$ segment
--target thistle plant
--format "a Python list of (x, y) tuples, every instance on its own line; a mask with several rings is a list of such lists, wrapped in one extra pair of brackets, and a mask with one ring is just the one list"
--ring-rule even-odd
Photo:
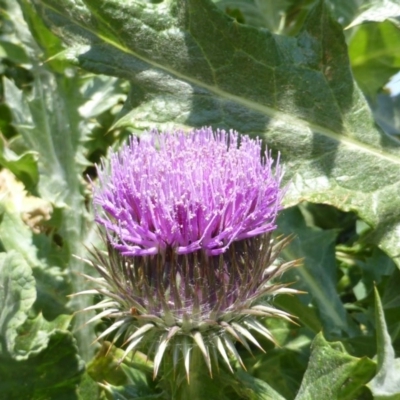
[(232, 371), (231, 361), (236, 361), (244, 366), (235, 345), (238, 341), (251, 353), (251, 346), (262, 347), (255, 337), (255, 332), (274, 342), (272, 334), (258, 319), (265, 317), (275, 317), (291, 320), (289, 314), (274, 307), (271, 301), (276, 294), (297, 292), (272, 280), (294, 265), (294, 262), (279, 263), (278, 255), (289, 239), (272, 239), (284, 191), (280, 188), (282, 175), (278, 160), (275, 164), (267, 150), (262, 157), (262, 144), (260, 140), (221, 130), (213, 132), (209, 127), (185, 133), (180, 131), (164, 133), (153, 131), (139, 138), (134, 137), (98, 169), (99, 182), (94, 191), (95, 220), (100, 227), (107, 249), (106, 253), (95, 249), (93, 265), (99, 272), (100, 278), (87, 277), (97, 285), (86, 293), (100, 293), (104, 298), (99, 303), (86, 309), (102, 309), (91, 321), (108, 318), (113, 322), (97, 339), (101, 339), (113, 333), (114, 342), (122, 337), (125, 347), (124, 357), (144, 345), (148, 355), (154, 357), (154, 377), (158, 375), (161, 364), (168, 354), (173, 370), (183, 363), (186, 376), (190, 381), (190, 360), (193, 349), (200, 350), (210, 374), (222, 362)]

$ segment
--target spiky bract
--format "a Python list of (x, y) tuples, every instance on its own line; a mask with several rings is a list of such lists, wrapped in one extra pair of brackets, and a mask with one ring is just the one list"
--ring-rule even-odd
[[(229, 353), (242, 364), (240, 357), (235, 348), (234, 342), (239, 341), (250, 351), (249, 341), (262, 350), (263, 349), (249, 330), (255, 330), (269, 340), (275, 341), (266, 327), (257, 321), (257, 317), (279, 317), (290, 321), (290, 315), (269, 305), (265, 300), (278, 294), (297, 292), (283, 284), (271, 283), (272, 279), (294, 265), (294, 261), (277, 265), (274, 262), (287, 239), (273, 243), (269, 234), (233, 243), (226, 252), (218, 256), (209, 256), (202, 250), (182, 255), (174, 253), (131, 257), (123, 256), (108, 243), (108, 253), (97, 251), (93, 254), (96, 261), (91, 264), (100, 272), (101, 278), (86, 277), (97, 284), (97, 292), (106, 296), (102, 302), (87, 309), (105, 309), (91, 320), (94, 321), (105, 317), (113, 319), (111, 326), (98, 337), (100, 339), (115, 331), (114, 341), (124, 335), (126, 347), (125, 355), (137, 348), (142, 341), (154, 340), (154, 374), (157, 374), (163, 354), (169, 344), (177, 354), (174, 359), (177, 363), (181, 353), (186, 366), (189, 366), (190, 349), (194, 345), (198, 345), (211, 372), (211, 357), (219, 353), (230, 369)], [(216, 356), (214, 362), (218, 362)]]

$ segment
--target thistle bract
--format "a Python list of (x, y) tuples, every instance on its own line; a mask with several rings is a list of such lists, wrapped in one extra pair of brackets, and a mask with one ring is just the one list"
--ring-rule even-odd
[(280, 187), (281, 174), (278, 163), (274, 164), (268, 151), (261, 155), (261, 142), (233, 132), (215, 131), (204, 128), (187, 133), (179, 132), (160, 133), (153, 131), (140, 139), (134, 137), (118, 152), (111, 154), (110, 162), (98, 168), (99, 186), (93, 191), (97, 222), (102, 228), (108, 252), (94, 251), (96, 261), (92, 263), (100, 273), (101, 279), (89, 278), (98, 285), (94, 291), (105, 295), (102, 302), (89, 308), (105, 309), (91, 320), (107, 317), (113, 319), (113, 323), (98, 338), (114, 333), (114, 341), (124, 335), (126, 347), (125, 355), (147, 341), (154, 356), (154, 375), (156, 376), (166, 351), (172, 355), (174, 367), (182, 359), (189, 379), (190, 352), (193, 346), (200, 348), (211, 374), (213, 364), (221, 360), (231, 369), (230, 356), (242, 363), (234, 344), (238, 341), (251, 352), (251, 346), (261, 347), (251, 332), (255, 331), (273, 341), (271, 334), (257, 317), (278, 317), (290, 320), (290, 315), (273, 307), (267, 302), (276, 294), (295, 291), (269, 281), (293, 265), (293, 262), (279, 265), (276, 261), (282, 247), (287, 240), (273, 241), (271, 237), (277, 214), (281, 207), (282, 191)]

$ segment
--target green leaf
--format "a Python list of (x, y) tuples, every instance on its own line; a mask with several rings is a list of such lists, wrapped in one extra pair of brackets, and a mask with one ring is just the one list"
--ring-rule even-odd
[[(67, 153), (72, 153), (77, 143), (69, 128), (68, 117), (65, 113), (65, 105), (60, 93), (57, 97), (59, 87), (53, 76), (48, 73), (43, 72), (43, 79), (35, 79), (34, 84), (34, 95), (31, 100), (9, 80), (5, 78), (5, 95), (7, 102), (12, 109), (14, 125), (24, 138), (27, 144), (39, 154), (39, 170), (40, 176), (39, 191), (43, 198), (50, 200), (57, 206), (65, 206), (65, 202), (73, 187), (68, 186), (68, 178), (65, 174), (66, 170), (76, 168), (74, 158), (70, 159)], [(51, 134), (56, 131), (56, 126), (60, 127), (56, 135)], [(74, 175), (76, 180), (78, 176)]]
[(359, 12), (359, 10), (366, 6), (366, 3), (369, 3), (369, 0), (328, 0), (328, 4), (330, 5), (333, 14), (340, 23), (345, 26), (350, 23)]
[(304, 376), (302, 384), (295, 400), (317, 400), (325, 398), (332, 400), (351, 400), (355, 399), (362, 388), (371, 378), (375, 372), (376, 367), (374, 362), (366, 358), (355, 358), (346, 353), (340, 342), (329, 343), (323, 338), (322, 334), (318, 334), (314, 340), (312, 347), (312, 352), (307, 370)]
[(372, 23), (361, 25), (352, 36), (349, 46), (349, 53), (354, 74), (360, 86), (365, 93), (371, 96), (375, 97), (379, 90), (389, 81), (390, 77), (397, 73), (400, 68), (400, 24), (396, 25), (390, 21), (385, 21), (378, 23)]
[(400, 358), (395, 359), (395, 353), (391, 342), (391, 338), (388, 332), (382, 305), (378, 291), (375, 288), (375, 311), (377, 342), (378, 351), (377, 356), (377, 372), (375, 376), (368, 385), (374, 395), (374, 399), (380, 400), (387, 399), (395, 400), (400, 398)]
[(392, 260), (384, 253), (381, 250), (374, 248), (370, 256), (364, 261), (359, 263), (360, 268), (362, 273), (362, 277), (358, 284), (354, 286), (353, 290), (357, 300), (361, 300), (367, 297), (374, 289), (374, 285), (381, 283), (384, 277), (392, 275), (395, 270), (398, 271), (398, 270)]
[(98, 382), (106, 382), (118, 386), (127, 383), (127, 378), (121, 368), (119, 361), (122, 357), (123, 351), (115, 347), (109, 342), (104, 342), (102, 346), (95, 356), (90, 362), (87, 367), (88, 375), (94, 380)]
[[(31, 47), (40, 46), (40, 49), (45, 53), (41, 55), (48, 64), (51, 57), (63, 50), (62, 43), (45, 25), (40, 17), (36, 13), (34, 8), (29, 0), (17, 0), (20, 7), (29, 32), (28, 36)], [(53, 67), (60, 67), (60, 65), (55, 65), (54, 62), (50, 62)], [(63, 68), (59, 68), (61, 71), (65, 68), (65, 64)]]
[(121, 364), (121, 360), (124, 353), (123, 349), (119, 349), (109, 342), (104, 342), (96, 355), (87, 366), (87, 370), (90, 377), (95, 381), (101, 384), (102, 388), (115, 399), (128, 399), (132, 398), (145, 399), (160, 398), (160, 394), (155, 389), (155, 383), (152, 378), (153, 370), (152, 362), (147, 359), (147, 356), (139, 352), (135, 353)]
[(265, 393), (270, 393), (272, 389), (286, 399), (293, 399), (296, 395), (298, 391), (307, 365), (307, 361), (309, 356), (308, 351), (311, 341), (308, 337), (300, 335), (295, 331), (293, 331), (294, 340), (283, 347), (269, 350), (266, 355), (259, 356), (256, 360), (245, 360), (249, 362), (253, 361), (254, 366), (248, 369), (248, 373), (259, 381), (267, 384), (270, 389), (269, 391), (265, 388)]
[[(53, 244), (48, 244), (51, 239), (43, 235), (34, 235), (31, 228), (35, 228), (33, 221), (30, 227), (22, 219), (22, 215), (32, 215), (39, 223), (43, 219), (49, 218), (49, 204), (41, 199), (27, 195), (22, 185), (14, 180), (3, 170), (0, 175), (3, 179), (3, 189), (9, 194), (0, 201), (0, 243), (6, 251), (16, 250), (22, 255), (32, 270), (36, 281), (36, 287), (37, 297), (33, 308), (38, 312), (42, 312), (46, 318), (53, 319), (59, 315), (68, 312), (66, 308), (67, 296), (70, 292), (67, 275), (62, 269), (65, 265), (61, 259), (57, 260), (59, 249)], [(39, 254), (40, 248), (46, 243), (46, 248)]]
[(278, 306), (279, 308), (283, 309), (293, 315), (301, 318), (301, 323), (306, 326), (316, 334), (321, 331), (322, 327), (320, 319), (318, 317), (315, 309), (311, 308), (302, 302), (298, 296), (281, 295), (274, 299), (274, 305)]
[(125, 374), (128, 378), (128, 383), (124, 385), (119, 386), (115, 386), (107, 383), (102, 385), (105, 390), (110, 394), (111, 394), (113, 399), (132, 399), (145, 400), (165, 398), (163, 393), (155, 393), (155, 389), (154, 391), (148, 383), (147, 378), (143, 372), (136, 369), (130, 367), (125, 364), (121, 364), (121, 367)]
[(82, 377), (80, 384), (77, 391), (79, 400), (96, 400), (100, 399), (99, 395), (100, 389), (97, 383), (85, 372)]
[(0, 390), (2, 397), (8, 400), (17, 400), (26, 399), (39, 400), (46, 399), (69, 400), (76, 400), (77, 396), (76, 392), (80, 377), (83, 372), (84, 365), (77, 355), (77, 349), (71, 334), (67, 332), (56, 331), (52, 335), (46, 348), (38, 354), (30, 357), (26, 360), (18, 361), (0, 356)]
[(397, 1), (389, 0), (376, 0), (370, 3), (368, 8), (364, 10), (361, 14), (357, 16), (347, 28), (348, 29), (355, 26), (368, 22), (382, 22), (388, 19), (392, 19), (396, 22), (395, 18), (400, 16), (400, 6)]
[(18, 331), (18, 336), (16, 339), (15, 354), (14, 358), (19, 361), (29, 359), (27, 358), (39, 353), (47, 348), (50, 338), (57, 331), (66, 331), (72, 319), (72, 315), (61, 315), (52, 321), (50, 322), (43, 318), (41, 313), (37, 317), (28, 319)]
[[(400, 131), (400, 96), (397, 94), (396, 96), (386, 93), (379, 93), (378, 95), (372, 103), (371, 106), (373, 110), (375, 119), (379, 125), (387, 134), (394, 135), (399, 139)], [(397, 77), (395, 81), (397, 84)]]
[(1, 339), (0, 344), (0, 356), (9, 355), (14, 356), (16, 339), (18, 334), (18, 330), (25, 322), (28, 316), (29, 311), (36, 298), (35, 282), (31, 269), (23, 257), (15, 251), (5, 253), (0, 253), (0, 335)]
[(23, 182), (27, 189), (33, 189), (38, 182), (37, 154), (31, 151), (27, 151), (19, 155), (15, 153), (9, 148), (5, 146), (2, 140), (0, 140), (0, 165), (8, 169), (22, 182)]
[(86, 101), (79, 107), (79, 112), (82, 117), (86, 119), (91, 119), (110, 109), (125, 99), (126, 96), (122, 94), (120, 88), (118, 87), (116, 79), (104, 76), (90, 76), (82, 83), (80, 90), (82, 94), (82, 98)]
[(384, 293), (382, 300), (383, 307), (385, 310), (393, 308), (400, 307), (400, 293), (398, 289), (400, 286), (400, 271), (396, 270), (394, 272), (386, 285)]
[(23, 48), (22, 48), (16, 44), (3, 40), (0, 39), (0, 58), (7, 58), (17, 64), (29, 63), (29, 59), (25, 52)]
[[(288, 282), (297, 282), (291, 286), (306, 291), (308, 295), (301, 295), (300, 299), (307, 304), (313, 302), (317, 307), (320, 320), (324, 329), (325, 334), (332, 337), (341, 337), (343, 332), (351, 336), (357, 333), (356, 328), (350, 323), (346, 312), (336, 290), (337, 280), (337, 271), (335, 255), (335, 242), (337, 233), (332, 230), (324, 230), (306, 226), (303, 216), (297, 206), (282, 211), (277, 222), (277, 235), (282, 234), (286, 236), (293, 234), (295, 238), (281, 251), (281, 256), (286, 260), (302, 259), (302, 265), (284, 274), (284, 279)], [(316, 326), (315, 322), (311, 322), (312, 326)]]
[[(78, 275), (84, 271), (83, 263), (76, 258), (72, 258), (72, 254), (79, 256), (85, 254), (84, 245), (89, 226), (85, 207), (84, 188), (81, 176), (88, 164), (84, 154), (84, 142), (87, 137), (90, 125), (79, 113), (78, 108), (85, 103), (80, 91), (81, 77), (70, 70), (69, 76), (54, 74), (50, 68), (40, 63), (41, 52), (23, 20), (18, 31), (29, 45), (31, 57), (36, 66), (33, 70), (32, 93), (28, 95), (18, 88), (11, 80), (5, 79), (4, 86), (5, 99), (12, 113), (14, 127), (22, 136), (27, 146), (38, 154), (39, 181), (38, 191), (42, 198), (51, 202), (57, 207), (62, 209), (62, 220), (60, 232), (66, 251), (64, 263), (69, 264), (70, 278), (74, 291), (78, 292), (84, 289), (84, 280)], [(48, 39), (49, 32), (41, 22), (36, 24), (37, 15), (28, 1), (21, 0), (20, 3), (37, 39), (42, 47), (50, 46), (47, 50), (51, 53), (59, 41)], [(92, 350), (90, 343), (94, 340), (93, 327), (87, 327), (76, 332), (82, 354), (88, 359)], [(83, 309), (89, 300), (78, 296), (71, 303), (72, 308)], [(84, 325), (87, 315), (79, 314), (73, 321), (78, 326)]]
[(284, 397), (283, 397), (264, 381), (253, 377), (247, 373), (241, 370), (240, 370), (234, 375), (238, 380), (237, 384), (235, 385), (235, 389), (241, 398), (252, 400), (284, 400)]
[[(32, 210), (35, 205), (36, 201), (40, 199), (27, 196), (21, 184), (15, 181), (10, 180), (10, 183), (2, 187), (12, 195), (6, 198), (5, 194), (0, 202), (0, 211), (1, 215), (0, 228), (0, 237), (1, 243), (6, 251), (16, 250), (20, 253), (31, 268), (38, 267), (41, 263), (37, 257), (37, 250), (32, 241), (33, 233), (27, 224), (22, 221), (21, 217), (26, 210)], [(43, 205), (40, 201), (39, 207)]]
[(272, 150), (280, 150), (286, 169), (286, 179), (291, 182), (286, 198), (287, 204), (296, 204), (301, 200), (331, 204), (345, 211), (355, 210), (374, 230), (369, 239), (399, 261), (398, 245), (400, 238), (398, 203), (400, 152), (399, 144), (378, 131), (366, 102), (353, 80), (342, 27), (333, 19), (325, 1), (317, 1), (308, 14), (297, 37), (286, 37), (235, 22), (208, 0), (178, 0), (153, 4), (137, 0), (81, 0), (77, 1), (33, 0), (45, 22), (69, 45), (68, 57), (89, 71), (117, 76), (131, 81), (131, 92), (124, 108), (125, 118), (119, 121), (119, 126), (128, 125), (133, 132), (141, 133), (144, 129), (156, 126), (161, 129), (209, 125), (222, 128), (232, 128), (252, 136), (261, 136)]
[(243, 22), (249, 25), (266, 28), (273, 32), (278, 32), (282, 29), (285, 15), (285, 11), (288, 4), (286, 0), (281, 1), (271, 0), (216, 0), (215, 3), (221, 10), (234, 17), (234, 11), (239, 11), (243, 17), (244, 21)]

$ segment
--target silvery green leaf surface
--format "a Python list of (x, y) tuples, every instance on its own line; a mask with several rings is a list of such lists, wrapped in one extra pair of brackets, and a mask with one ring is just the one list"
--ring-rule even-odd
[[(69, 277), (76, 292), (81, 290), (83, 282), (76, 273), (83, 270), (82, 262), (72, 257), (72, 254), (78, 255), (83, 253), (83, 244), (88, 224), (84, 207), (83, 184), (80, 176), (88, 164), (83, 154), (84, 150), (83, 143), (88, 132), (78, 111), (78, 106), (84, 104), (84, 100), (80, 95), (78, 82), (80, 78), (76, 76), (69, 81), (65, 76), (56, 74), (42, 62), (43, 50), (48, 58), (53, 47), (58, 50), (60, 45), (58, 39), (54, 38), (40, 20), (35, 21), (38, 17), (30, 3), (22, 0), (20, 15), (24, 14), (27, 19), (35, 29), (32, 35), (27, 24), (22, 20), (16, 29), (17, 35), (30, 55), (33, 66), (32, 70), (33, 80), (31, 93), (18, 88), (14, 82), (5, 78), (4, 83), (5, 98), (11, 112), (14, 127), (23, 138), (27, 146), (38, 154), (39, 180), (37, 189), (41, 197), (62, 210), (62, 221), (60, 229), (63, 239), (68, 245), (63, 267), (70, 265)], [(76, 334), (79, 338), (79, 345), (90, 353), (90, 344), (94, 336), (87, 330), (81, 330)], [(70, 306), (73, 308), (84, 308), (83, 299)], [(84, 321), (81, 315), (74, 320), (80, 326)], [(12, 7), (16, 7), (15, 2)]]
[(388, 19), (392, 19), (394, 20), (400, 16), (400, 5), (397, 1), (389, 0), (375, 0), (370, 3), (362, 13), (355, 18), (347, 28), (350, 28), (362, 24), (366, 22), (382, 22)]
[[(65, 172), (77, 167), (74, 164), (74, 156), (77, 144), (76, 139), (71, 135), (70, 124), (64, 111), (66, 106), (61, 96), (57, 97), (53, 94), (60, 90), (61, 82), (56, 82), (53, 76), (43, 71), (42, 78), (34, 80), (34, 89), (33, 98), (28, 97), (9, 80), (5, 81), (6, 100), (12, 108), (12, 112), (14, 119), (14, 125), (23, 136), (28, 145), (40, 155), (39, 162), (39, 172), (40, 176), (39, 185), (40, 194), (57, 206), (63, 207), (69, 194), (77, 184), (72, 184), (75, 174), (68, 177)], [(51, 134), (53, 129), (57, 126), (63, 127), (64, 131), (59, 130), (57, 136)], [(71, 152), (71, 157), (67, 157), (67, 151)]]
[(6, 253), (0, 253), (0, 283), (1, 287), (0, 294), (0, 318), (1, 356), (15, 356), (15, 346), (18, 330), (25, 322), (28, 316), (28, 312), (32, 306), (36, 298), (35, 281), (30, 267), (21, 255), (14, 251)]
[(124, 108), (125, 115), (116, 125), (140, 133), (144, 129), (156, 126), (161, 129), (208, 125), (223, 128), (233, 128), (241, 132), (262, 137), (270, 148), (280, 151), (286, 168), (286, 179), (291, 182), (287, 196), (287, 204), (294, 204), (302, 200), (331, 204), (345, 211), (354, 210), (374, 229), (369, 240), (377, 244), (397, 260), (400, 222), (397, 212), (399, 143), (376, 129), (371, 112), (352, 76), (342, 27), (334, 20), (325, 2), (319, 1), (311, 8), (297, 37), (281, 36), (236, 22), (207, 0), (179, 0), (155, 4), (131, 0), (123, 3), (113, 0), (91, 1), (70, 1), (34, 0), (37, 9), (51, 29), (69, 45), (69, 58), (87, 70), (117, 76), (131, 81), (131, 92)]
[(322, 334), (318, 334), (314, 340), (308, 368), (304, 376), (302, 384), (295, 400), (305, 400), (325, 398), (335, 400), (351, 400), (356, 399), (365, 384), (373, 377), (376, 368), (375, 363), (367, 358), (355, 358), (346, 353), (340, 342), (330, 343), (325, 340)]
[(383, 309), (379, 293), (375, 288), (375, 312), (377, 336), (377, 349), (378, 351), (376, 359), (377, 363), (377, 372), (373, 379), (367, 384), (373, 394), (375, 399), (381, 400), (386, 399), (392, 399), (394, 400), (400, 398), (400, 358), (395, 358), (395, 352), (392, 345), (390, 336), (388, 332)]
[(52, 336), (53, 336), (56, 331), (67, 331), (69, 325), (73, 316), (69, 315), (60, 315), (52, 321), (48, 321), (40, 314), (34, 318), (29, 318), (19, 330), (16, 340), (15, 359), (19, 361), (28, 359), (28, 358), (38, 354), (42, 351), (46, 349)]

